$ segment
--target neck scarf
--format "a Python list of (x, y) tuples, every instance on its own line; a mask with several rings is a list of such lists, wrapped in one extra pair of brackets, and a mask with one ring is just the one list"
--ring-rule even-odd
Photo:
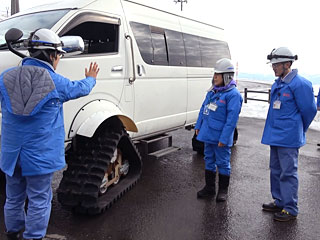
[(213, 87), (214, 92), (219, 92), (224, 91), (228, 89), (233, 86), (236, 86), (236, 83), (233, 79), (228, 85), (220, 87), (216, 86)]

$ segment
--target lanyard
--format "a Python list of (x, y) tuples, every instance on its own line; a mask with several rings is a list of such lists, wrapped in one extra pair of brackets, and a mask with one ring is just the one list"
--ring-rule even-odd
[(281, 94), (280, 91), (281, 89), (284, 85), (281, 83), (280, 85), (276, 87), (275, 91), (276, 97), (275, 101), (273, 103), (273, 109), (277, 110), (281, 109), (281, 103), (280, 98)]
[(211, 97), (210, 98), (209, 103), (213, 102), (216, 103), (220, 98), (222, 94), (221, 92), (217, 94), (215, 94)]
[(281, 82), (280, 84), (277, 84), (276, 89), (275, 87), (274, 94), (278, 95), (276, 97), (276, 100), (279, 100), (281, 95), (280, 90), (284, 87), (284, 83)]

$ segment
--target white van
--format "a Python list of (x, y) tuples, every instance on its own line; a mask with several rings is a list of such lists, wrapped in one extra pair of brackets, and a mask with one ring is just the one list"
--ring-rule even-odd
[[(58, 198), (62, 205), (69, 206), (79, 212), (94, 214), (102, 212), (137, 181), (141, 173), (141, 164), (140, 157), (131, 139), (141, 139), (182, 127), (194, 124), (197, 118), (200, 107), (213, 76), (214, 64), (218, 59), (225, 57), (230, 58), (230, 53), (221, 28), (166, 12), (128, 0), (73, 0), (40, 6), (18, 14), (0, 23), (0, 73), (9, 67), (18, 65), (21, 59), (8, 50), (4, 37), (7, 30), (13, 27), (23, 31), (23, 39), (27, 38), (32, 31), (39, 28), (50, 28), (61, 36), (81, 36), (84, 42), (84, 51), (81, 55), (65, 56), (61, 61), (56, 72), (73, 80), (85, 78), (82, 70), (92, 61), (98, 62), (100, 69), (96, 86), (89, 96), (68, 102), (64, 107), (65, 129), (66, 133), (65, 140), (67, 144), (66, 157), (68, 165), (58, 190)], [(22, 44), (17, 43), (12, 46), (17, 50), (25, 51)], [(119, 181), (121, 175), (127, 176)]]

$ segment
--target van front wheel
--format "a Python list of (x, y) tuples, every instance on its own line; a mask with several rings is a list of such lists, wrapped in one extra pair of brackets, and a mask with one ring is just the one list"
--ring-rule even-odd
[[(64, 173), (58, 191), (58, 199), (61, 204), (65, 206), (70, 207), (77, 213), (92, 214), (99, 214), (109, 207), (136, 183), (140, 176), (142, 165), (140, 155), (119, 120), (115, 117), (100, 126), (92, 138), (88, 138), (77, 135), (75, 143), (72, 148), (67, 152), (66, 159), (68, 164), (68, 168)], [(119, 178), (123, 175), (122, 179)]]

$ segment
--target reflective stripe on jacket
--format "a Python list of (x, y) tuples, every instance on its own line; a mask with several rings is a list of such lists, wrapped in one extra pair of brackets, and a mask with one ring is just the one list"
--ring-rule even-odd
[(0, 168), (8, 175), (12, 177), (18, 158), (20, 158), (22, 173), (25, 176), (40, 175), (50, 173), (61, 169), (65, 166), (64, 147), (64, 140), (65, 136), (63, 114), (63, 103), (69, 100), (81, 97), (89, 94), (96, 82), (95, 78), (89, 77), (79, 81), (72, 81), (54, 72), (52, 66), (45, 62), (31, 58), (25, 58), (20, 67), (12, 68), (7, 70), (0, 75), (0, 93), (2, 112), (1, 145), (1, 151)]

